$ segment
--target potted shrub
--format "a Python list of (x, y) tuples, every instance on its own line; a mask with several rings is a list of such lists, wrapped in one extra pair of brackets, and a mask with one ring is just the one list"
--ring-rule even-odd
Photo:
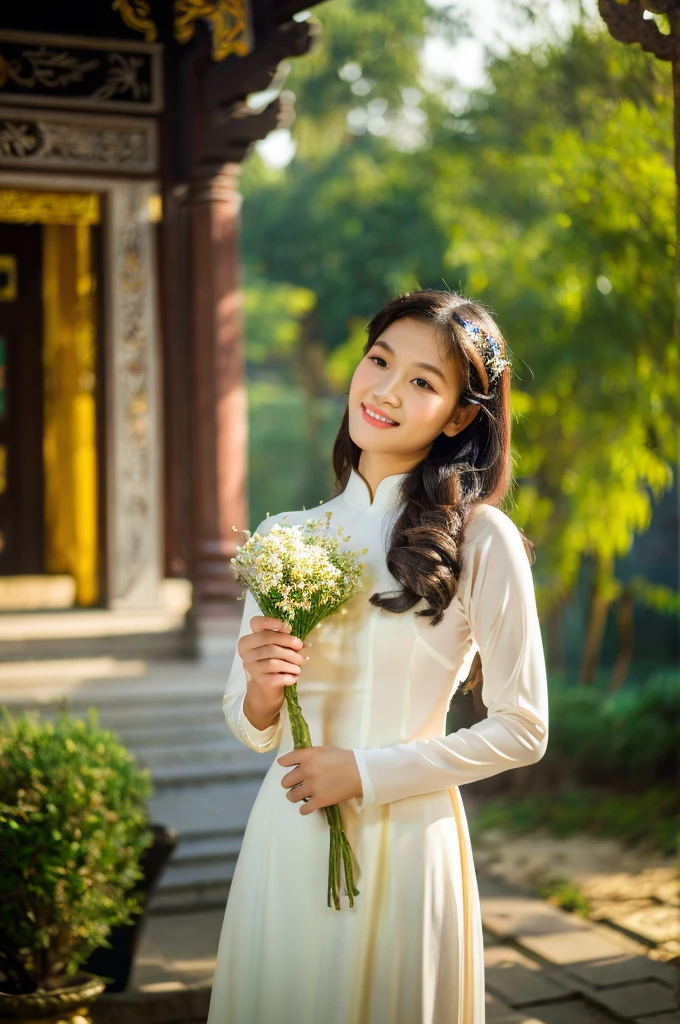
[(148, 800), (152, 786), (148, 770), (137, 767), (133, 756), (110, 731), (100, 728), (96, 709), (90, 708), (85, 722), (61, 710), (54, 721), (41, 722), (33, 711), (13, 719), (5, 707), (0, 708), (0, 1019), (38, 1019), (64, 1022), (87, 1015), (87, 1007), (103, 991), (106, 980), (79, 969), (96, 948), (106, 944), (111, 927), (131, 923), (142, 908), (134, 887), (142, 875), (139, 864), (143, 852), (154, 841), (148, 820)]
[[(106, 993), (120, 993), (127, 989), (140, 937), (143, 914), (135, 915), (133, 923), (118, 925), (112, 928), (105, 945), (97, 948), (83, 964), (83, 969), (107, 979)], [(133, 891), (142, 901), (145, 909), (166, 864), (177, 846), (178, 839), (177, 830), (163, 825), (152, 823), (150, 827), (154, 837), (153, 844), (143, 851), (140, 861), (141, 879), (136, 883)]]

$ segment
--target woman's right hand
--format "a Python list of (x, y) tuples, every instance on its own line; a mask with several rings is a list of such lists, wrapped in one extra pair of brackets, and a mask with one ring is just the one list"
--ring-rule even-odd
[(302, 651), (305, 646), (300, 638), (291, 635), (291, 626), (282, 620), (259, 614), (250, 618), (251, 633), (243, 636), (238, 640), (237, 649), (248, 676), (248, 691), (253, 690), (258, 707), (273, 717), (278, 713), (285, 699), (284, 687), (296, 683), (302, 666), (308, 658)]

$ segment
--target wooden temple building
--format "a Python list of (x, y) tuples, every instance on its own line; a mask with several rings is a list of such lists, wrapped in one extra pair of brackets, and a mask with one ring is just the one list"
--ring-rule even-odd
[(65, 634), (78, 635), (67, 625), (88, 611), (144, 619), (177, 602), (181, 581), (188, 596), (182, 636), (195, 639), (201, 622), (221, 617), (240, 592), (229, 564), (247, 526), (247, 416), (238, 251), (240, 165), (256, 141), (292, 117), (282, 96), (259, 107), (247, 98), (269, 89), (281, 60), (306, 54), (317, 32), (296, 0), (90, 0), (79, 3), (4, 4), (0, 13), (0, 622), (13, 624), (0, 638), (10, 642), (22, 616), (58, 611)]

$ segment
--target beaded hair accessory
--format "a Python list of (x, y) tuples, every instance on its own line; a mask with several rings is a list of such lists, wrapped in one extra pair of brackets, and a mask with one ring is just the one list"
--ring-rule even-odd
[(503, 356), (501, 346), (497, 339), (470, 321), (463, 318), (453, 310), (450, 314), (454, 320), (462, 326), (472, 341), (481, 356), (488, 374), (490, 383), (494, 382), (501, 374), (506, 366), (510, 366), (510, 360)]

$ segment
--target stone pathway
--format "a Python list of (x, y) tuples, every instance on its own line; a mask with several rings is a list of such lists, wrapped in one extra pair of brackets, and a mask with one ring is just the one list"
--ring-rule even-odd
[[(627, 845), (615, 838), (603, 838), (580, 834), (558, 838), (542, 828), (522, 835), (512, 836), (497, 828), (480, 833), (474, 843), (476, 869), (520, 888), (537, 892), (541, 884), (555, 878), (578, 891), (588, 902), (587, 918), (606, 924), (641, 943), (650, 959), (668, 962), (680, 956), (680, 877), (678, 859), (660, 853), (647, 844)], [(468, 799), (465, 804), (471, 818), (474, 814), (474, 803)]]
[(643, 944), (603, 924), (578, 917), (486, 874), (478, 874), (486, 945), (487, 1024), (577, 1024), (582, 1021), (597, 1024), (614, 1021), (634, 1021), (640, 1024), (680, 1022), (680, 974), (674, 965), (649, 959)]

